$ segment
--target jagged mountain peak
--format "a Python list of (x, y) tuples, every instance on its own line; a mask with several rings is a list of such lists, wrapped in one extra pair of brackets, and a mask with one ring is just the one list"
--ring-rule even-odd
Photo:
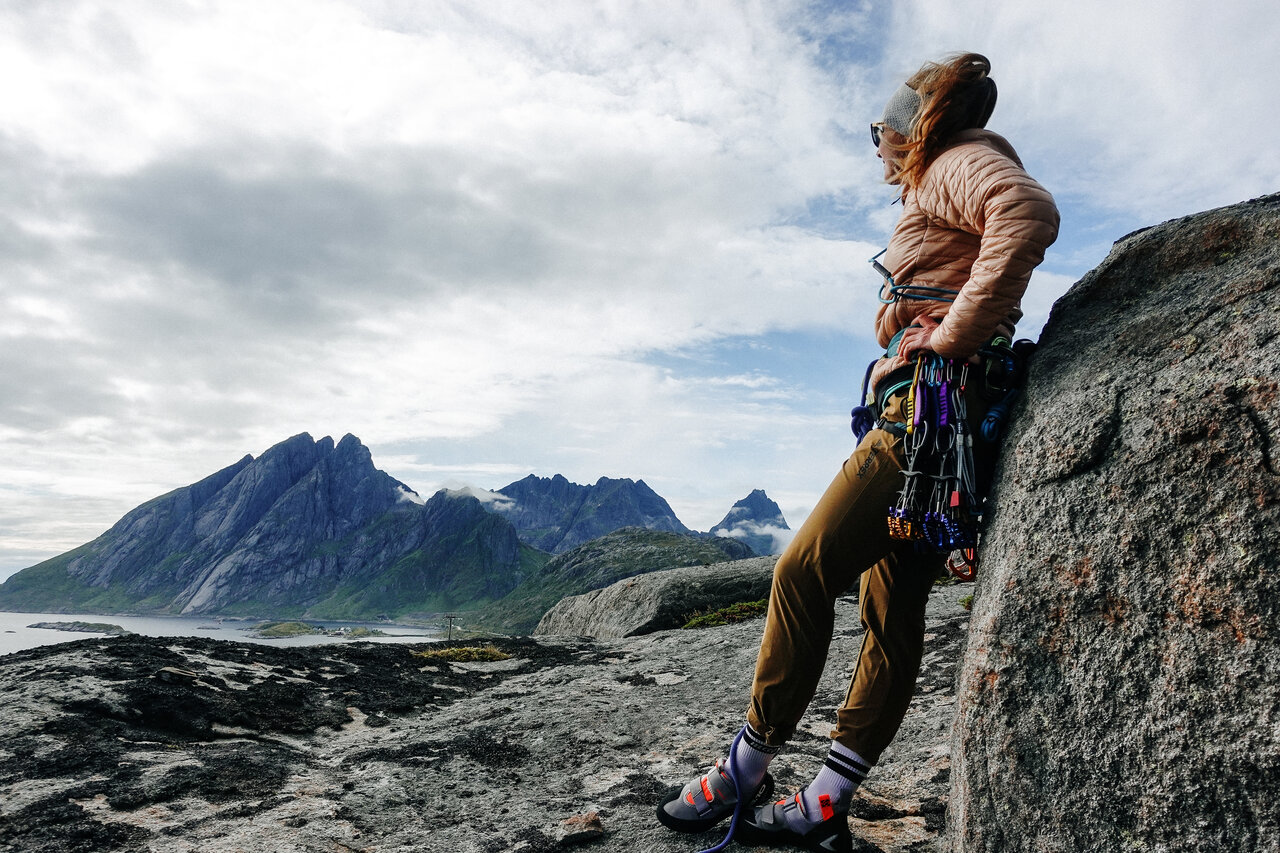
[(679, 520), (666, 501), (641, 480), (601, 477), (591, 487), (574, 483), (557, 473), (549, 478), (529, 475), (496, 491), (505, 501), (491, 503), (488, 508), (508, 519), (520, 533), (522, 540), (546, 552), (558, 554), (623, 527), (639, 527), (654, 530), (683, 533), (691, 532)]
[(762, 489), (755, 489), (749, 495), (735, 503), (721, 522), (712, 528), (710, 533), (739, 540), (750, 546), (757, 554), (775, 554), (780, 552), (789, 539), (789, 528), (780, 508)]

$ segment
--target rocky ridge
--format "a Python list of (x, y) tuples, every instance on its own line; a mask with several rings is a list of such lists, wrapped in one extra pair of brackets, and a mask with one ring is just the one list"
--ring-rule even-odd
[(669, 505), (642, 480), (601, 478), (592, 486), (577, 485), (558, 474), (548, 479), (530, 475), (499, 490), (499, 499), (490, 503), (489, 508), (513, 523), (524, 541), (548, 553), (561, 554), (591, 540), (625, 527), (637, 527), (664, 532), (691, 533), (674, 514)]
[(538, 636), (557, 635), (613, 639), (635, 636), (681, 627), (700, 612), (712, 611), (739, 602), (768, 599), (776, 557), (768, 556), (702, 566), (694, 566), (632, 577), (599, 589), (564, 598), (544, 614), (533, 633)]
[(683, 566), (703, 566), (748, 556), (752, 551), (737, 540), (720, 537), (704, 537), (638, 528), (624, 528), (592, 540), (553, 558), (540, 569), (531, 573), (505, 597), (476, 613), (468, 615), (467, 625), (508, 634), (529, 634), (546, 612), (565, 597), (604, 587), (619, 579), (644, 577), (649, 573), (666, 574), (662, 570)]
[[(421, 647), (362, 643), (287, 649), (195, 638), (117, 638), (85, 640), (0, 656), (0, 850), (53, 853), (85, 850), (224, 853), (243, 850), (480, 853), (588, 850), (681, 853), (716, 843), (718, 833), (682, 837), (659, 826), (652, 813), (660, 793), (709, 767), (740, 724), (763, 622), (756, 621), (696, 632), (668, 631), (605, 643), (553, 638), (496, 640), (512, 659), (487, 663), (430, 662), (412, 654)], [(969, 615), (956, 603), (964, 587), (939, 587), (929, 604), (929, 645), (917, 699), (899, 737), (857, 799), (853, 824), (867, 851), (933, 851), (942, 823), (949, 762), (946, 743), (956, 652)], [(828, 671), (796, 740), (772, 767), (784, 790), (801, 785), (817, 769), (827, 748), (827, 733), (861, 640), (855, 601), (841, 598)]]

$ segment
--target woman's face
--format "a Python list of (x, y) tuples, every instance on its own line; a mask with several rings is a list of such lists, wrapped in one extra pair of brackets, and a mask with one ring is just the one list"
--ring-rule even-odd
[(880, 131), (880, 140), (877, 150), (877, 157), (882, 159), (884, 166), (884, 180), (891, 185), (898, 183), (898, 174), (901, 157), (900, 147), (907, 142), (907, 138), (887, 126)]

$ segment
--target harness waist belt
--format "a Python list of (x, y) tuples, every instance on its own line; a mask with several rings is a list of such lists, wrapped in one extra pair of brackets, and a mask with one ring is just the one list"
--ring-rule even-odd
[(877, 417), (882, 414), (889, 398), (895, 394), (908, 390), (915, 379), (915, 364), (909, 364), (895, 369), (881, 379), (875, 390), (875, 410)]

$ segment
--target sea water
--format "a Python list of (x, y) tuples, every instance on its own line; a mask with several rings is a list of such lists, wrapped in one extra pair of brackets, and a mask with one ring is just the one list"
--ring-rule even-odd
[(65, 614), (0, 612), (0, 655), (40, 646), (104, 636), (100, 634), (28, 627), (38, 622), (83, 622), (116, 625), (135, 634), (158, 637), (199, 637), (257, 643), (276, 646), (304, 646), (359, 641), (400, 643), (427, 642), (441, 639), (441, 634), (420, 626), (403, 626), (387, 623), (358, 623), (300, 620), (329, 630), (363, 627), (384, 632), (387, 636), (348, 639), (325, 635), (308, 635), (276, 639), (258, 639), (249, 635), (262, 620), (229, 620), (207, 617), (113, 616), (89, 614)]

